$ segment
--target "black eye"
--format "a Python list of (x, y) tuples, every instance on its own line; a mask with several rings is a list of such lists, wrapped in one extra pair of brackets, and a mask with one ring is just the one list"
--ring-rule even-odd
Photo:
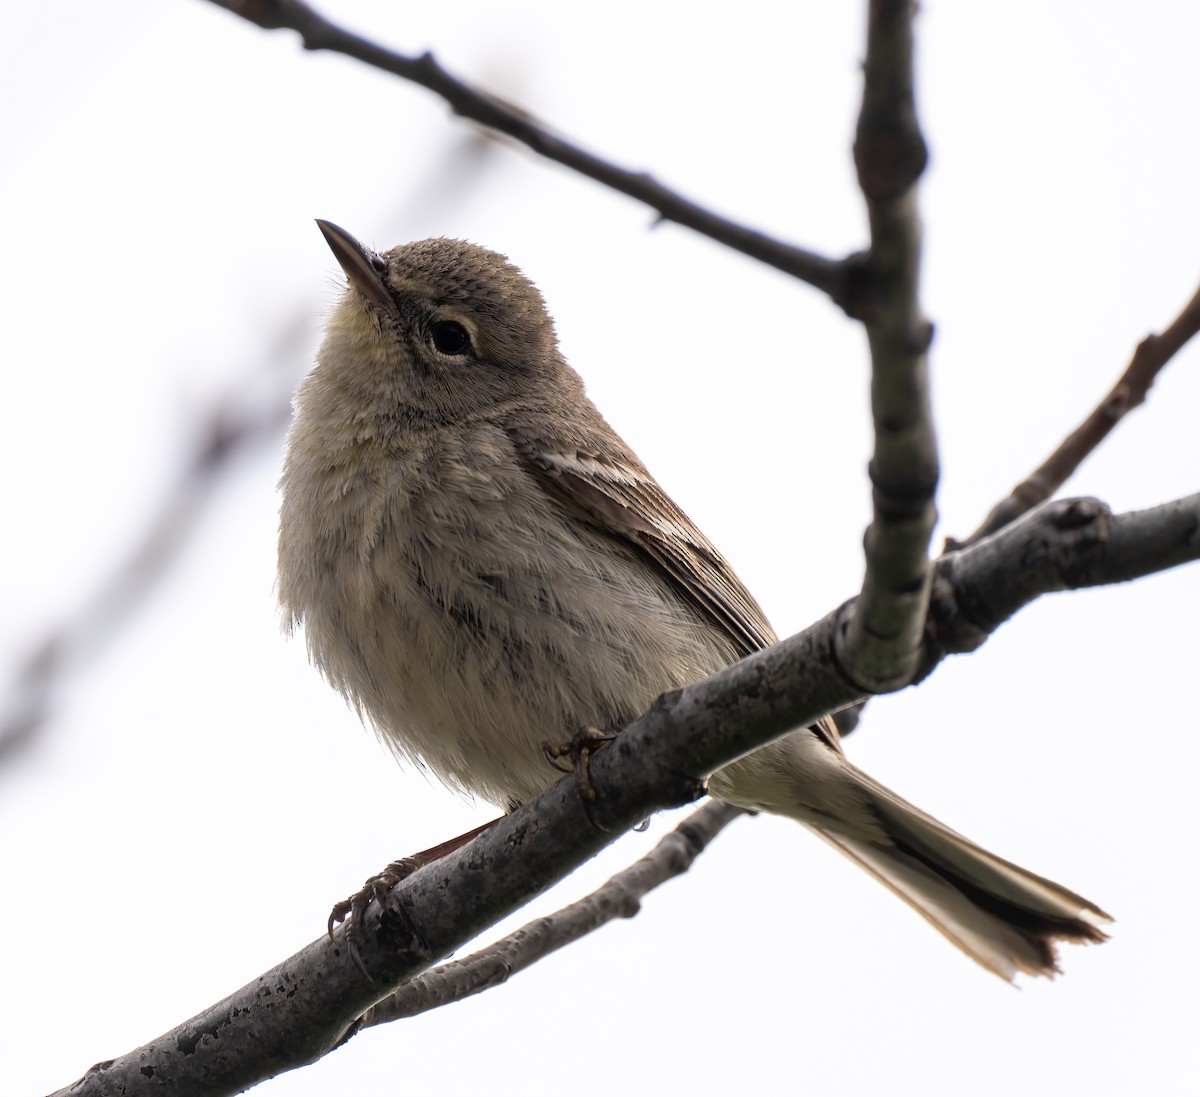
[(470, 343), (469, 334), (463, 325), (454, 321), (441, 321), (433, 325), (431, 331), (433, 343), (440, 352), (450, 355), (457, 355), (465, 353), (469, 349)]

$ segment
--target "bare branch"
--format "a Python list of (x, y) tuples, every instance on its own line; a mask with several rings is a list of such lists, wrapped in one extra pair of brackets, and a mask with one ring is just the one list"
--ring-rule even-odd
[(929, 543), (936, 518), (933, 497), (939, 475), (925, 356), (933, 331), (921, 313), (918, 298), (920, 227), (916, 204), (916, 184), (928, 158), (916, 117), (913, 93), (912, 0), (879, 0), (871, 5), (862, 107), (855, 142), (855, 161), (871, 224), (871, 246), (867, 263), (867, 293), (862, 312), (871, 350), (875, 449), (870, 465), (875, 513), (865, 536), (866, 568), (861, 596), (836, 651), (850, 678), (866, 693), (886, 692), (908, 684), (916, 670), (929, 592)]
[(1124, 582), (1200, 559), (1200, 497), (1199, 493), (1155, 507), (1114, 517), (1101, 502), (1087, 498), (1046, 503), (990, 537), (938, 560), (920, 677), (927, 675), (946, 654), (972, 651), (1006, 620), (1042, 594)]
[(1066, 481), (1129, 412), (1141, 405), (1159, 372), (1200, 330), (1200, 288), (1172, 323), (1160, 334), (1149, 334), (1137, 347), (1125, 371), (1101, 402), (1040, 467), (1014, 488), (1011, 494), (995, 506), (980, 527), (963, 542), (947, 539), (947, 550), (970, 545), (994, 532), (1056, 493)]
[[(522, 141), (537, 152), (653, 205), (660, 213), (815, 284), (867, 321), (874, 362), (875, 517), (868, 535), (868, 572), (861, 597), (801, 634), (693, 686), (666, 694), (592, 763), (591, 779), (600, 797), (588, 813), (563, 781), (456, 853), (418, 872), (367, 912), (360, 952), (371, 978), (347, 960), (344, 934), (316, 942), (223, 1002), (136, 1052), (96, 1067), (66, 1092), (233, 1093), (286, 1069), (316, 1060), (361, 1028), (476, 992), (507, 977), (510, 957), (521, 967), (611, 917), (630, 912), (629, 899), (595, 898), (642, 866), (624, 872), (589, 899), (473, 957), (421, 977), (437, 961), (556, 881), (647, 813), (695, 799), (705, 773), (795, 726), (931, 671), (946, 654), (975, 649), (996, 626), (1043, 592), (1118, 581), (1200, 558), (1200, 495), (1149, 511), (1115, 517), (1094, 499), (1050, 504), (937, 565), (926, 617), (931, 571), (927, 560), (937, 463), (923, 360), (930, 334), (916, 301), (919, 237), (913, 190), (925, 160), (912, 102), (911, 4), (877, 0), (872, 9), (866, 88), (856, 147), (859, 176), (872, 219), (871, 256), (835, 264), (714, 217), (643, 176), (613, 167), (553, 135), (520, 112), (453, 79), (431, 57), (403, 58), (341, 31), (295, 0), (212, 0), (266, 27), (292, 26), (310, 49), (335, 49), (415, 81), (444, 96), (457, 112)], [(720, 824), (728, 822), (708, 807), (696, 816)], [(370, 1004), (407, 981), (387, 1003)]]
[(662, 884), (688, 871), (696, 858), (727, 825), (744, 813), (742, 809), (714, 800), (687, 817), (649, 853), (584, 898), (548, 916), (537, 919), (468, 958), (445, 964), (413, 979), (363, 1015), (361, 1029), (409, 1017), (455, 1002), (503, 983), (513, 975), (617, 918), (631, 918), (640, 912), (641, 898)]
[(341, 53), (428, 89), (443, 98), (455, 113), (517, 141), (539, 155), (647, 205), (657, 212), (659, 220), (677, 223), (784, 272), (820, 290), (851, 316), (857, 315), (861, 261), (856, 255), (837, 261), (783, 242), (720, 216), (659, 183), (651, 175), (618, 167), (559, 135), (527, 112), (489, 94), (474, 88), (446, 71), (431, 54), (408, 56), (385, 49), (336, 25), (299, 0), (210, 0), (216, 4), (266, 29), (290, 29), (300, 33), (305, 49)]
[[(703, 791), (700, 778), (772, 738), (861, 698), (832, 655), (833, 635), (854, 604), (849, 603), (800, 634), (749, 657), (701, 682), (664, 695), (591, 762), (590, 774), (598, 799), (586, 810), (567, 777), (454, 853), (416, 872), (365, 913), (360, 953), (370, 978), (348, 956), (343, 930), (331, 941), (324, 936), (239, 991), (143, 1047), (95, 1067), (61, 1095), (188, 1093), (190, 1097), (238, 1093), (258, 1081), (320, 1058), (352, 1036), (370, 1007), (561, 878), (642, 818), (660, 809), (687, 803)], [(926, 673), (948, 653), (975, 649), (993, 628), (1042, 593), (1117, 581), (1200, 558), (1200, 494), (1151, 510), (1113, 517), (1104, 505), (1089, 499), (1049, 502), (992, 537), (938, 561), (937, 585), (922, 663)]]

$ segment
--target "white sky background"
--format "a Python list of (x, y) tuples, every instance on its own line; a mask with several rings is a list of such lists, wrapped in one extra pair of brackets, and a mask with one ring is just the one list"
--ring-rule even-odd
[[(545, 291), (567, 352), (602, 409), (739, 570), (783, 634), (798, 630), (858, 590), (869, 501), (866, 339), (816, 292), (676, 226), (649, 231), (646, 209), (521, 152), (495, 147), (478, 174), (459, 170), (471, 132), (426, 91), (256, 29), (205, 3), (14, 5), (0, 47), (0, 208), (5, 211), (1, 333), (0, 474), (6, 509), (0, 654), (11, 667), (52, 624), (73, 615), (171, 490), (205, 409), (229, 391), (258, 406), (305, 371), (342, 276), (311, 218), (329, 217), (378, 247), (429, 235), (464, 236), (508, 253)], [(836, 1094), (1187, 1093), (1196, 1084), (1195, 777), (1200, 758), (1194, 690), (1200, 569), (1190, 567), (1122, 588), (1044, 599), (918, 690), (874, 703), (848, 749), (861, 766), (974, 839), (1093, 898), (1119, 918), (1109, 946), (1064, 952), (1065, 978), (1014, 990), (972, 965), (867, 876), (786, 820), (739, 820), (683, 879), (652, 894), (642, 911), (471, 1002), (363, 1034), (316, 1066), (264, 1084), (271, 1097), (353, 1092), (638, 1094), (689, 1089)], [(456, 834), (494, 815), (398, 768), (278, 630), (272, 590), (280, 437), (244, 456), (218, 487), (178, 565), (126, 627), (71, 679), (35, 746), (0, 772), (0, 1090), (41, 1094), (179, 1023), (316, 938), (332, 904), (393, 858)], [(967, 533), (1109, 388), (1138, 339), (1172, 319), (1200, 275), (1200, 150), (1194, 133), (1200, 8), (1178, 3), (1011, 3), (999, 9), (929, 0), (919, 20), (919, 106), (933, 156), (921, 199), (927, 234), (923, 303), (938, 329), (931, 360), (944, 468), (939, 535)], [(850, 158), (863, 43), (861, 4), (745, 2), (710, 20), (681, 5), (326, 2), (321, 10), (380, 42), (411, 53), (431, 47), (452, 70), (522, 104), (580, 142), (752, 224), (838, 257), (866, 240)], [(1067, 486), (1125, 511), (1197, 490), (1200, 348), (1171, 364), (1141, 408)], [(508, 925), (563, 905), (648, 848), (670, 819), (627, 837)]]

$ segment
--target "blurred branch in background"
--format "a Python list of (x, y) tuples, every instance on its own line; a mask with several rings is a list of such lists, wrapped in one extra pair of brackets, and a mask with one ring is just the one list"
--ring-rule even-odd
[[(176, 478), (116, 569), (97, 581), (93, 594), (73, 615), (48, 629), (18, 664), (6, 697), (0, 700), (0, 772), (31, 745), (50, 720), (67, 679), (106, 649), (180, 559), (213, 497), (240, 459), (260, 446), (281, 442), (290, 418), (290, 399), (298, 377), (307, 369), (306, 340), (317, 308), (305, 301), (289, 319), (278, 321), (275, 347), (194, 417), (193, 441)], [(497, 144), (475, 133), (449, 144), (413, 188), (404, 205), (425, 210), (435, 202), (445, 205), (463, 202), (481, 186), (494, 161)]]
[(31, 745), (50, 719), (67, 678), (106, 648), (180, 559), (216, 489), (243, 454), (283, 434), (290, 415), (289, 399), (294, 376), (283, 367), (298, 358), (307, 326), (298, 318), (281, 326), (282, 336), (261, 370), (270, 374), (272, 395), (256, 408), (247, 407), (245, 390), (252, 387), (244, 377), (195, 417), (195, 439), (176, 479), (115, 571), (99, 580), (91, 597), (72, 616), (52, 627), (18, 666), (9, 694), (0, 711), (0, 770)]

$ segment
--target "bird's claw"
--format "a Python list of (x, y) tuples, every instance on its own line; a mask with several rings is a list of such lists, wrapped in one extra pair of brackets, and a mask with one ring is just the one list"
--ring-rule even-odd
[[(616, 735), (593, 727), (585, 727), (566, 743), (555, 744), (545, 740), (541, 746), (547, 761), (559, 771), (573, 774), (576, 792), (584, 806), (590, 821), (598, 827), (591, 811), (591, 805), (596, 802), (598, 795), (591, 781), (589, 767), (590, 757), (606, 744), (615, 740)], [(571, 768), (561, 765), (558, 760), (565, 757), (571, 758)]]

